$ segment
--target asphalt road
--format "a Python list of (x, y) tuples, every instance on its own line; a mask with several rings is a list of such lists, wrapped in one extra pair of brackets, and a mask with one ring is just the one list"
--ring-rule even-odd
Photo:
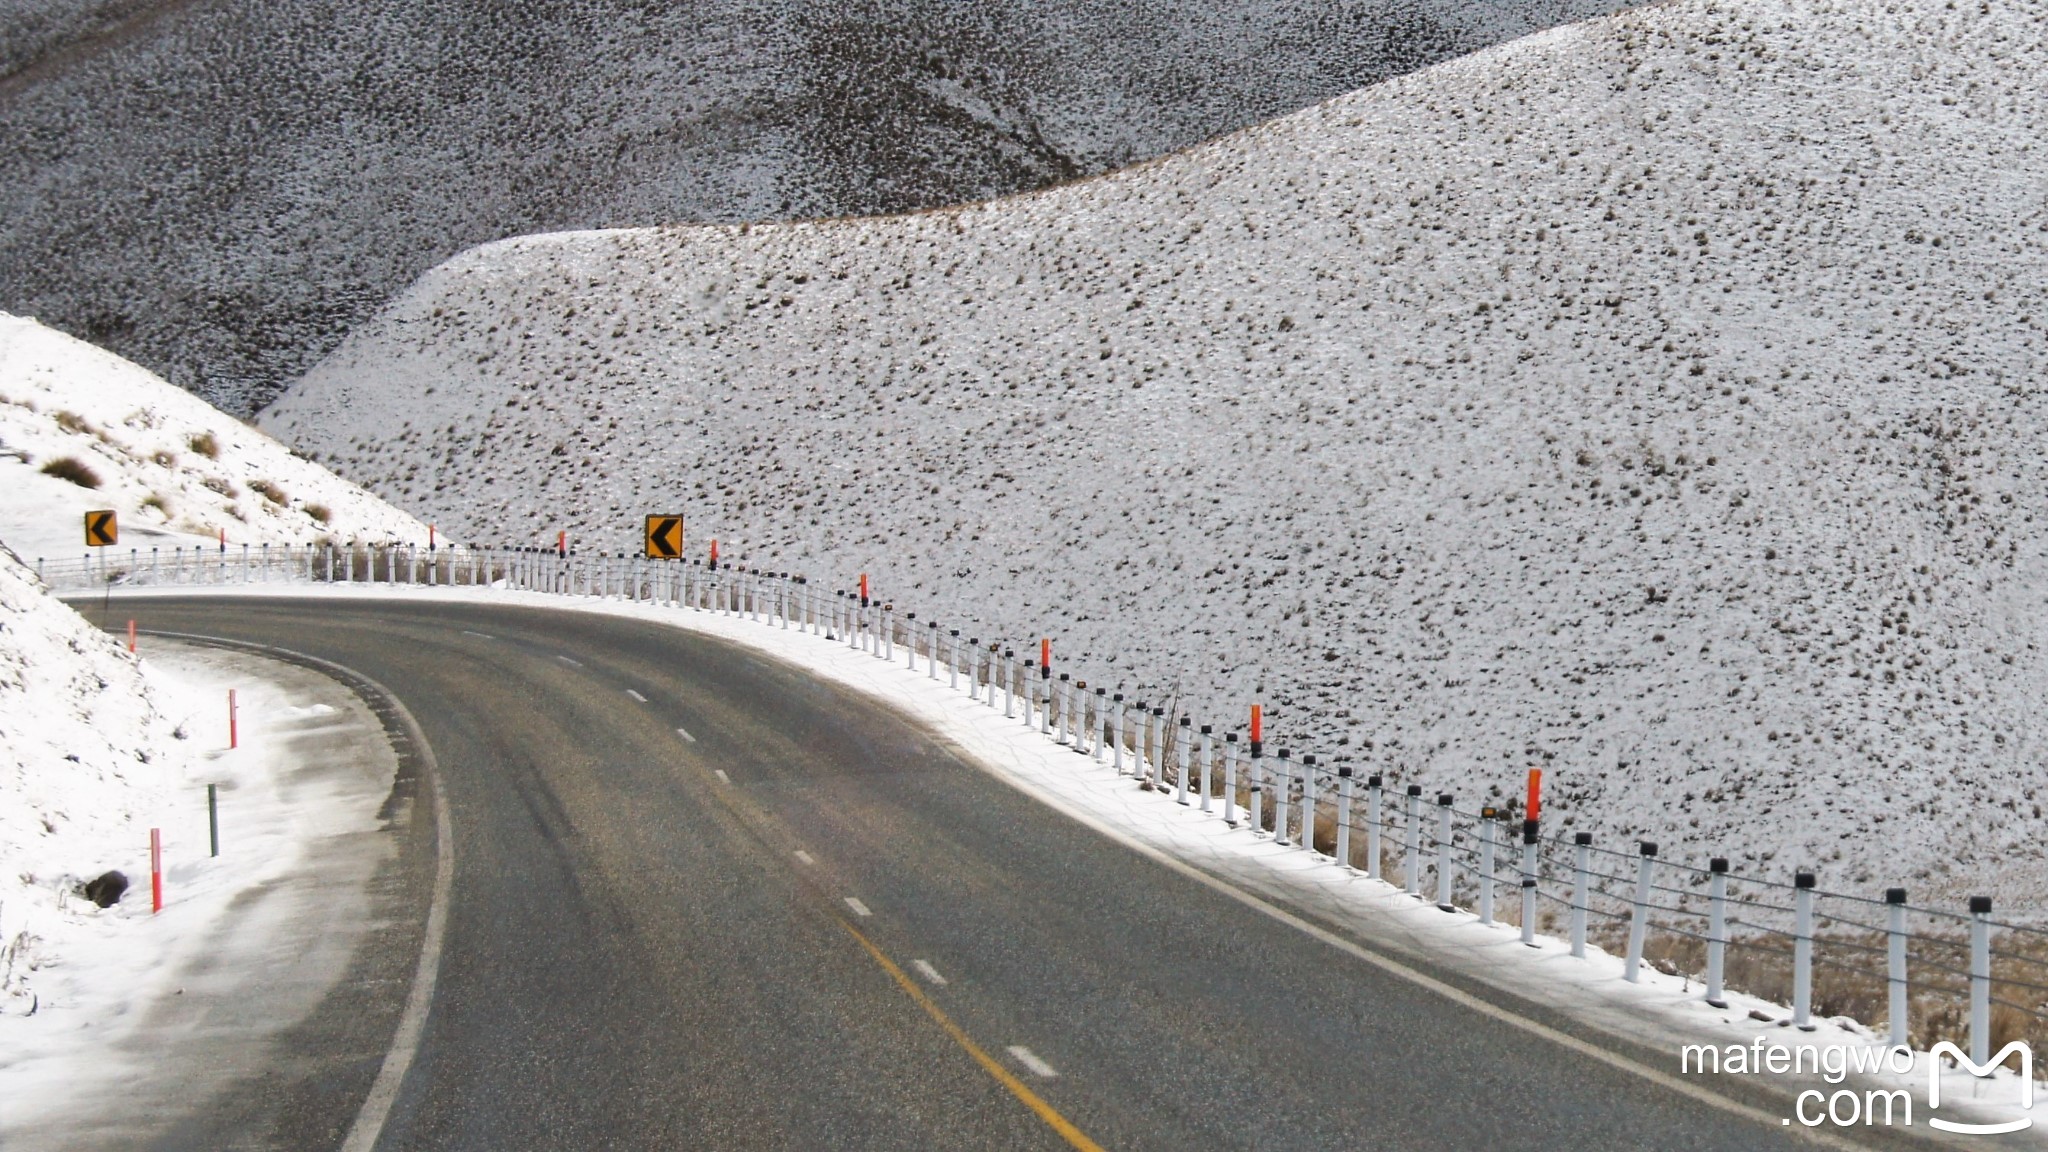
[(591, 615), (463, 605), (235, 601), (134, 601), (141, 626), (280, 645), (344, 664), (380, 681), (410, 708), (438, 762), (452, 817), (457, 870), (439, 984), (421, 1047), (378, 1146), (382, 1149), (1313, 1149), (1760, 1149), (1803, 1146), (1791, 1134), (1690, 1099), (1440, 998), (1103, 839), (983, 773), (915, 724), (743, 649), (674, 630)]

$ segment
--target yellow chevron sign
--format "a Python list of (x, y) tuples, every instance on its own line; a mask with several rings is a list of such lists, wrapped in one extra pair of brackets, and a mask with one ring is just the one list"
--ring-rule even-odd
[(649, 558), (670, 559), (681, 558), (683, 547), (683, 517), (679, 515), (648, 515), (645, 519), (645, 555)]
[(118, 540), (117, 512), (111, 510), (85, 512), (84, 516), (85, 540), (87, 547), (102, 547), (115, 545)]

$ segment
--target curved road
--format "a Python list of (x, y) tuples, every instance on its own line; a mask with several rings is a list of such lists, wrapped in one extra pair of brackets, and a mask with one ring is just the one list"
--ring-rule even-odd
[[(913, 723), (740, 648), (685, 632), (601, 616), (476, 605), (233, 600), (132, 601), (142, 627), (279, 645), (338, 662), (380, 681), (410, 709), (437, 761), (452, 815), (456, 873), (438, 987), (420, 1048), (378, 1145), (379, 1149), (1273, 1149), (1641, 1148), (1750, 1150), (1806, 1146), (1791, 1134), (1694, 1101), (1439, 998), (1098, 836), (980, 771)], [(220, 1118), (293, 1108), (346, 1123), (377, 1067), (359, 1059), (280, 1100), (274, 1083), (208, 1107)], [(238, 1144), (234, 1133), (191, 1131), (190, 1146)]]

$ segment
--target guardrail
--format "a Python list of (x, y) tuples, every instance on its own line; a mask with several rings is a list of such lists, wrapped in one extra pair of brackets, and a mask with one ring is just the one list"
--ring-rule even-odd
[(850, 588), (825, 590), (800, 575), (710, 563), (548, 549), (326, 544), (179, 548), (88, 555), (77, 561), (36, 562), (37, 573), (52, 589), (333, 582), (499, 587), (564, 595), (650, 601), (747, 618), (812, 634), (918, 668), (993, 710), (1000, 694), (1004, 714), (1178, 802), (1261, 836), (1399, 886), (1416, 899), (1519, 929), (1524, 943), (1562, 927), (1574, 955), (1597, 945), (1623, 955), (1625, 980), (1636, 980), (1645, 964), (1699, 981), (1701, 998), (1721, 1007), (1730, 988), (1788, 1007), (1790, 1025), (1810, 1029), (1817, 1014), (1884, 1023), (1889, 1043), (1921, 1050), (1962, 1039), (1979, 1064), (2012, 1039), (2048, 1040), (2048, 930), (1992, 919), (1989, 897), (1972, 897), (1966, 913), (1910, 904), (1902, 887), (1864, 897), (1821, 889), (1808, 870), (1779, 879), (1736, 873), (1718, 856), (1703, 868), (1663, 858), (1649, 841), (1623, 851), (1594, 843), (1590, 833), (1550, 834), (1506, 808), (1460, 808), (1451, 794), (1388, 788), (1384, 780), (1283, 749), (1268, 758), (1261, 743), (1199, 724), (1170, 703), (1152, 704), (1052, 671), (1044, 645), (1039, 658), (926, 621)]

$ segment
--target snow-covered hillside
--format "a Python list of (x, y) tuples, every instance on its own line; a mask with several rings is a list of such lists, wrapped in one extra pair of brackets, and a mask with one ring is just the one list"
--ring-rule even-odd
[[(215, 542), (224, 528), (230, 543), (307, 543), (317, 538), (426, 541), (426, 526), (249, 427), (125, 360), (26, 319), (0, 314), (0, 540), (30, 562), (40, 557), (74, 559), (84, 553), (84, 512), (110, 508), (119, 512), (119, 551)], [(56, 463), (67, 459), (83, 465), (83, 472)]]
[(1395, 74), (1541, 28), (1617, 9), (1621, 0), (870, 0), (699, 0), (656, 4), (571, 0), (521, 5), (514, 20), (496, 6), (357, 0), (278, 4), (272, 0), (0, 0), (0, 172), (0, 309), (30, 314), (144, 364), (239, 416), (267, 402), (425, 269), (473, 244), (538, 230), (876, 213), (971, 201), (1089, 175), (1171, 151)]
[[(172, 801), (173, 790), (189, 786), (198, 760), (187, 704), (144, 673), (138, 661), (70, 608), (45, 594), (33, 574), (0, 548), (0, 1016), (37, 1012), (55, 995), (67, 999), (92, 973), (52, 974), (39, 970), (107, 933), (92, 926), (98, 918), (149, 914), (148, 830)], [(102, 911), (78, 894), (77, 886), (109, 869), (121, 870), (132, 884), (125, 904)]]
[(1815, 865), (1830, 888), (1913, 883), (1917, 900), (1990, 890), (2039, 912), (2048, 605), (2048, 405), (2040, 381), (2048, 348), (2048, 52), (2038, 6), (2012, 0), (1681, 0), (1484, 51), (1116, 176), (982, 206), (887, 219), (538, 236), (483, 247), (437, 268), (270, 411), (264, 426), (348, 476), (470, 535), (521, 540), (567, 527), (596, 546), (632, 547), (639, 513), (681, 508), (748, 561), (844, 577), (866, 569), (890, 596), (1016, 641), (1049, 630), (1073, 669), (1223, 722), (1263, 697), (1280, 742), (1459, 793), (1513, 788), (1531, 762), (1552, 769), (1552, 814), (1609, 842), (1647, 833), (1684, 858), (1716, 850), (1769, 875)]

